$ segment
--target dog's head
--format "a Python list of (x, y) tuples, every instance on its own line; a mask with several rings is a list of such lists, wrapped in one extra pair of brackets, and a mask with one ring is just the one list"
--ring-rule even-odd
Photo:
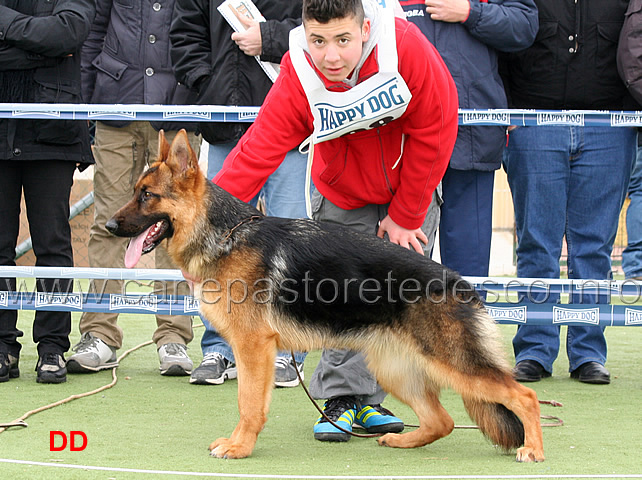
[(171, 238), (178, 227), (190, 221), (195, 212), (189, 200), (191, 195), (198, 195), (198, 182), (202, 183), (205, 179), (199, 170), (197, 157), (189, 143), (186, 130), (179, 130), (170, 147), (162, 130), (159, 133), (159, 151), (157, 160), (141, 176), (136, 184), (133, 198), (119, 210), (114, 215), (104, 226), (112, 234), (123, 237), (133, 237), (130, 241), (125, 257), (125, 267), (133, 268), (142, 255), (150, 252), (159, 245), (162, 240)]

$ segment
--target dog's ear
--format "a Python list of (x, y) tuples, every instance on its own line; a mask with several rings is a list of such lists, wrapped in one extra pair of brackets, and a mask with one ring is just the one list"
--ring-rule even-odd
[(161, 129), (159, 132), (158, 156), (158, 159), (162, 161), (166, 160), (169, 154), (170, 146), (165, 137), (164, 130)]
[(181, 129), (176, 135), (169, 149), (169, 153), (166, 164), (171, 168), (174, 173), (182, 174), (188, 170), (198, 168), (198, 161), (195, 153), (191, 147), (185, 130)]

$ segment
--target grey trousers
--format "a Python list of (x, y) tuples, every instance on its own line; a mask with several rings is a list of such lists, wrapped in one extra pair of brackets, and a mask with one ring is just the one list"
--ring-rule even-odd
[[(386, 395), (366, 365), (363, 355), (357, 351), (327, 349), (322, 352), (321, 358), (313, 374), (310, 384), (311, 395), (316, 399), (326, 399), (342, 396), (354, 396), (362, 405), (374, 405), (382, 403)], [(350, 210), (344, 210), (331, 203), (316, 190), (311, 199), (312, 213), (315, 220), (340, 224), (361, 232), (375, 235), (378, 227), (378, 222), (384, 219), (388, 212), (388, 205), (368, 205), (361, 208)], [(423, 225), (422, 230), (429, 239), (429, 244), (424, 247), (425, 254), (430, 255), (434, 245), (435, 235), (439, 224), (441, 199), (439, 193), (435, 192)]]

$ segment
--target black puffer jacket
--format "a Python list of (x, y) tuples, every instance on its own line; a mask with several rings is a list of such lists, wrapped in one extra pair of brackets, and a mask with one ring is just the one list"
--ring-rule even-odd
[(501, 57), (501, 71), (511, 108), (564, 109), (589, 109), (628, 110), (636, 107), (618, 73), (616, 63), (616, 54), (619, 36), (623, 23), (629, 0), (579, 0), (575, 1), (535, 0), (539, 13), (539, 31), (533, 45), (528, 49)]
[[(169, 26), (173, 16), (174, 0), (96, 0), (96, 18), (82, 50), (82, 78), (83, 94), (88, 102), (104, 104), (193, 104), (197, 96), (177, 82), (172, 69), (169, 48)], [(181, 122), (151, 122), (156, 129), (175, 130), (182, 128), (196, 130), (196, 124)], [(121, 127), (132, 122), (121, 120), (105, 122), (112, 126)]]
[[(233, 31), (217, 9), (222, 2), (218, 0), (177, 0), (170, 32), (171, 55), (177, 80), (198, 92), (197, 104), (210, 105), (257, 106), (262, 104), (272, 83), (253, 57), (244, 54), (230, 38)], [(302, 2), (298, 0), (254, 0), (255, 4), (267, 21), (261, 23), (262, 49), (261, 60), (279, 63), (288, 48), (289, 31), (301, 23)], [(249, 126), (248, 123), (208, 123), (200, 123), (199, 129), (209, 143), (219, 143), (238, 140)]]
[[(88, 33), (95, 14), (94, 0), (0, 0), (0, 102), (73, 103), (82, 103), (80, 79), (80, 48)], [(87, 121), (53, 120), (0, 119), (0, 160), (67, 160), (77, 162), (81, 170), (94, 162), (91, 152)]]

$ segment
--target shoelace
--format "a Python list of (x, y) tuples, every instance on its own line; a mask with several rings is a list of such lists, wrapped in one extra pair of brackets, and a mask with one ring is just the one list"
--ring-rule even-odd
[[(345, 411), (355, 408), (355, 403), (353, 397), (337, 397), (330, 400), (325, 404), (324, 412), (331, 420), (336, 422)], [(324, 418), (321, 418), (321, 422), (328, 421)]]
[(86, 350), (95, 349), (97, 350), (97, 342), (99, 339), (88, 332), (82, 334), (80, 341), (71, 349), (75, 352), (85, 352)]
[(223, 355), (217, 352), (211, 352), (205, 354), (202, 362), (201, 365), (205, 365), (213, 363), (217, 363), (222, 360), (222, 361), (226, 361), (226, 360), (223, 356)]
[(40, 365), (40, 366), (45, 365), (54, 365), (59, 367), (60, 365), (58, 359), (59, 355), (54, 353), (46, 353), (41, 357), (42, 361)]
[(167, 343), (169, 344), (165, 344), (165, 351), (167, 355), (172, 356), (177, 356), (184, 357), (187, 355), (186, 354), (179, 344), (175, 343)]

